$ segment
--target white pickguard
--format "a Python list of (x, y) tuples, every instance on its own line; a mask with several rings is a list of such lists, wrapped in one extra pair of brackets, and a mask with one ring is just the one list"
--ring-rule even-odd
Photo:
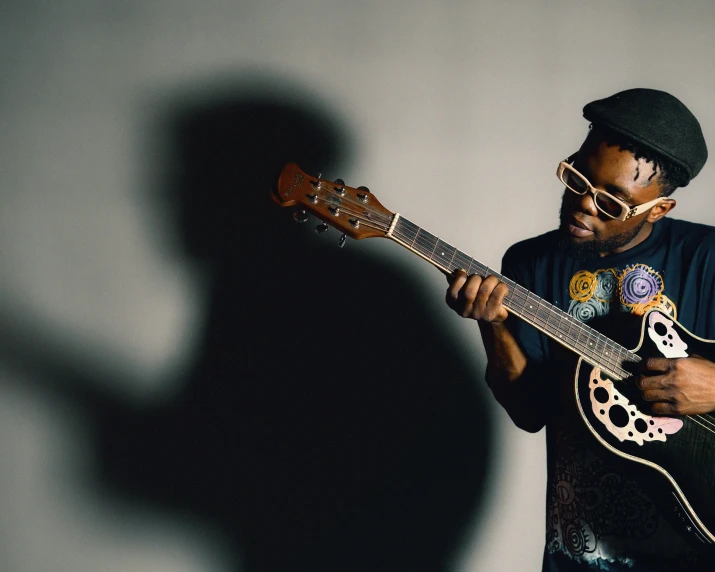
[[(601, 369), (597, 367), (591, 371), (589, 385), (591, 406), (594, 414), (603, 424), (609, 432), (621, 441), (631, 441), (640, 445), (649, 441), (666, 441), (666, 435), (675, 433), (683, 427), (683, 420), (660, 416), (651, 416), (641, 412), (622, 394), (615, 388), (613, 381), (601, 375)], [(659, 350), (666, 358), (687, 357), (687, 345), (673, 327), (673, 322), (658, 312), (651, 312), (648, 317), (647, 333)], [(621, 408), (615, 416), (611, 410), (614, 407)], [(626, 416), (628, 421), (624, 426), (622, 421)], [(614, 419), (621, 420), (619, 424), (614, 423)]]

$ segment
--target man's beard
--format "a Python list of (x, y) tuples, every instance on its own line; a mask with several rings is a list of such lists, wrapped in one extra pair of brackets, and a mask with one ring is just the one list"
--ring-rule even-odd
[(594, 239), (578, 243), (574, 241), (567, 229), (567, 216), (564, 210), (564, 203), (562, 202), (560, 213), (560, 226), (559, 230), (561, 234), (558, 243), (559, 250), (568, 256), (575, 259), (582, 260), (594, 259), (600, 257), (602, 253), (611, 253), (627, 244), (635, 238), (647, 221), (646, 217), (634, 228), (617, 235), (604, 240)]

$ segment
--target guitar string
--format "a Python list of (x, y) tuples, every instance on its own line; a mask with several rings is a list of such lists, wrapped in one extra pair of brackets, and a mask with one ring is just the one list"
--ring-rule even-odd
[(701, 418), (701, 416), (699, 415), (692, 416), (688, 415), (684, 416), (689, 418), (695, 423), (706, 430), (707, 431), (713, 434), (715, 434), (715, 430), (712, 429), (694, 418), (696, 417)]
[(702, 419), (706, 423), (707, 423), (714, 428), (715, 428), (715, 419), (712, 415), (711, 413), (705, 413), (703, 414), (698, 414), (692, 415)]
[[(355, 201), (348, 195), (341, 197), (328, 189), (328, 194), (335, 194), (340, 200), (341, 210), (345, 210), (343, 203), (347, 202), (360, 208), (362, 212), (347, 210), (350, 214), (362, 220), (363, 224), (382, 231), (387, 232), (395, 214), (387, 214), (369, 205)], [(474, 259), (469, 257), (451, 245), (425, 231), (407, 219), (401, 218), (400, 222), (408, 223), (416, 228), (415, 237), (410, 248), (414, 248), (415, 242), (419, 241), (424, 250), (421, 252), (431, 260), (440, 242), (447, 248), (443, 250), (453, 250), (451, 261), (446, 265), (448, 269), (457, 254), (468, 257), (469, 267), (475, 262), (487, 274), (501, 275), (493, 271)], [(565, 319), (555, 312), (560, 312), (565, 316), (570, 329), (573, 326), (588, 336), (595, 334), (597, 347), (599, 341), (612, 344), (612, 348), (616, 350), (618, 354), (626, 353), (620, 357), (624, 360), (636, 358), (640, 361), (640, 357), (579, 321), (571, 320), (569, 315), (547, 302), (534, 295), (537, 299), (537, 305), (546, 304), (546, 321), (543, 325), (544, 329), (548, 329), (548, 319), (550, 313), (554, 313), (559, 320)], [(685, 415), (707, 431), (714, 433), (715, 431), (703, 423), (710, 424), (715, 428), (715, 419), (710, 413), (705, 414)], [(522, 297), (528, 304), (530, 292), (511, 280), (505, 279), (515, 285), (509, 292)], [(407, 243), (410, 235), (401, 228), (396, 228), (393, 233)], [(609, 359), (614, 370), (619, 370), (625, 374), (624, 379), (632, 374)], [(434, 245), (427, 255), (427, 247), (432, 243), (426, 238), (426, 233), (434, 238)], [(538, 322), (539, 315), (538, 310), (532, 313), (533, 322)], [(595, 355), (596, 349), (590, 350), (594, 355), (593, 360), (599, 361)], [(696, 417), (704, 422), (695, 421)], [(322, 182), (318, 187), (322, 188)], [(367, 210), (368, 216), (364, 214)], [(526, 292), (521, 292), (522, 288)], [(423, 232), (422, 236), (418, 235)], [(554, 326), (558, 330), (558, 326)]]

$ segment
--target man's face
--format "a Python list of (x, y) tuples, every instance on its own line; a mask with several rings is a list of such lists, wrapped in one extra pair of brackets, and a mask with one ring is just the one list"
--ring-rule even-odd
[[(580, 196), (565, 188), (562, 201), (560, 217), (560, 228), (562, 235), (561, 246), (574, 257), (589, 258), (625, 251), (649, 236), (652, 226), (648, 220), (652, 209), (623, 221), (611, 219), (597, 209), (590, 192)], [(587, 138), (578, 153), (574, 166), (596, 189), (603, 190), (633, 206), (640, 205), (658, 197), (661, 192), (660, 173), (654, 174), (654, 165), (642, 159), (636, 160), (633, 153)]]

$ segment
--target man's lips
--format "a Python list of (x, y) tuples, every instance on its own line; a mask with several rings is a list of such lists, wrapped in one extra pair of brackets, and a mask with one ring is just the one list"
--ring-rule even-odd
[(589, 226), (575, 218), (569, 217), (566, 222), (567, 222), (567, 229), (571, 235), (578, 237), (587, 237), (593, 235), (593, 230)]

